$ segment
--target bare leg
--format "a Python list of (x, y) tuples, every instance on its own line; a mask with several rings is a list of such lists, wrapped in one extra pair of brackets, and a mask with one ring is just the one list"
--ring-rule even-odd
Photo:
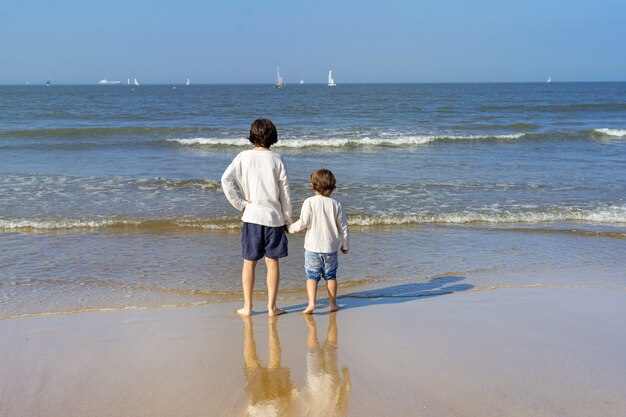
[(268, 300), (268, 315), (271, 317), (279, 315), (285, 313), (285, 311), (276, 307), (276, 303), (279, 284), (280, 276), (279, 263), (279, 259), (271, 259), (266, 257), (265, 260), (267, 268), (267, 278)]
[(257, 261), (244, 260), (243, 262), (242, 273), (242, 284), (244, 299), (244, 305), (241, 309), (237, 310), (237, 313), (243, 316), (251, 316), (253, 303), (252, 299), (255, 280), (255, 270)]
[(336, 303), (337, 289), (337, 285), (336, 280), (332, 279), (334, 280), (327, 280), (327, 285), (329, 301), (329, 308), (330, 312), (334, 312), (338, 310), (338, 307)]
[(316, 304), (316, 297), (318, 286), (318, 282), (315, 280), (307, 279), (307, 285), (308, 305), (306, 309), (301, 313), (306, 314), (310, 314), (314, 311)]

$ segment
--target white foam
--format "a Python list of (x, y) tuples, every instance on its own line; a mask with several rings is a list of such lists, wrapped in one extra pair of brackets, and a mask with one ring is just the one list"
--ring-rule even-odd
[(596, 223), (605, 224), (626, 224), (626, 207), (613, 206), (608, 208), (589, 211), (581, 210), (546, 211), (532, 212), (509, 212), (505, 211), (479, 212), (424, 213), (402, 216), (384, 216), (357, 215), (349, 216), (349, 224), (356, 226), (371, 226), (415, 224), (461, 224), (482, 223), (493, 224), (516, 223), (536, 224), (541, 223), (564, 222)]
[(9, 230), (23, 230), (27, 229), (44, 230), (81, 229), (79, 228), (95, 229), (109, 227), (114, 225), (133, 224), (137, 224), (137, 222), (131, 221), (105, 220), (73, 220), (69, 219), (59, 220), (40, 220), (22, 219), (6, 220), (0, 219), (0, 229)]
[[(484, 209), (476, 211), (444, 212), (427, 212), (404, 215), (385, 214), (377, 215), (373, 214), (353, 215), (348, 215), (350, 225), (363, 227), (393, 225), (397, 226), (415, 224), (470, 224), (474, 223), (495, 224), (535, 224), (559, 222), (571, 222), (612, 225), (626, 225), (626, 207), (618, 206), (608, 206), (610, 207), (587, 210), (567, 208), (554, 210), (522, 211), (516, 212)], [(36, 231), (80, 229), (96, 229), (122, 227), (136, 227), (148, 229), (175, 228), (196, 228), (208, 230), (231, 230), (240, 228), (240, 220), (230, 219), (205, 219), (189, 220), (183, 219), (161, 220), (116, 220), (112, 219), (90, 220), (65, 219), (61, 220), (21, 219), (5, 220), (0, 218), (0, 230), (32, 230)]]
[(601, 133), (608, 136), (621, 137), (626, 137), (626, 129), (616, 129), (602, 128), (600, 129), (594, 129), (595, 132)]
[[(282, 148), (328, 147), (363, 146), (398, 146), (417, 145), (424, 144), (440, 140), (483, 140), (487, 139), (504, 140), (509, 140), (518, 139), (524, 136), (524, 133), (517, 134), (495, 135), (416, 135), (372, 138), (368, 137), (356, 138), (307, 139), (282, 139), (273, 147)], [(196, 138), (179, 138), (169, 139), (166, 141), (185, 145), (240, 146), (250, 146), (250, 142), (244, 138), (207, 138), (200, 137)]]

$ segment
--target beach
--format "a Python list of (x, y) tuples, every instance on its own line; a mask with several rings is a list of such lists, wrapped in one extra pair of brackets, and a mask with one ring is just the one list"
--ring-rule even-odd
[(271, 320), (261, 311), (248, 320), (233, 313), (239, 304), (228, 303), (170, 309), (72, 314), (0, 321), (0, 349), (3, 353), (0, 383), (0, 408), (2, 416), (185, 416), (294, 415), (359, 416), (364, 415), (413, 416), (622, 416), (626, 411), (626, 379), (625, 290), (570, 288), (520, 288), (432, 295), (416, 294), (412, 297), (340, 298), (341, 312), (330, 314), (322, 307), (310, 319), (297, 312), (303, 304), (281, 303), (290, 313)]
[[(381, 84), (289, 85), (277, 90), (271, 85), (191, 85), (176, 89), (166, 85), (0, 86), (0, 306), (0, 416), (276, 416), (611, 416), (626, 416), (626, 371), (624, 331), (626, 210), (626, 83), (553, 83)], [(265, 265), (258, 265), (253, 318), (243, 319), (234, 313), (242, 303), (240, 214), (226, 201), (219, 178), (236, 155), (249, 147), (249, 125), (258, 117), (269, 117), (278, 128), (279, 141), (272, 149), (281, 154), (288, 172), (295, 222), (305, 199), (312, 195), (310, 175), (314, 169), (329, 168), (338, 180), (333, 197), (341, 202), (350, 226), (350, 254), (339, 256), (338, 285), (340, 312), (328, 315), (322, 287), (320, 308), (308, 319), (300, 314), (306, 303), (302, 234), (289, 235), (289, 255), (280, 261), (281, 279), (278, 303), (289, 313), (270, 322), (266, 314)]]

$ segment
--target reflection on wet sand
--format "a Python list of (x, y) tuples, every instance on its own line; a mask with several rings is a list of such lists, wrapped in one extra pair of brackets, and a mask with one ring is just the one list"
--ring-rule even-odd
[(325, 341), (322, 346), (318, 339), (315, 319), (309, 315), (305, 316), (308, 327), (308, 334), (307, 343), (308, 347), (307, 360), (307, 373), (305, 389), (299, 392), (299, 407), (300, 415), (309, 416), (326, 416), (337, 417), (345, 415), (351, 390), (351, 383), (349, 370), (345, 365), (341, 370), (341, 376), (337, 362), (338, 333), (336, 321), (336, 314), (329, 314), (329, 323)]
[(246, 390), (248, 395), (249, 403), (246, 408), (245, 415), (250, 417), (305, 416), (313, 417), (317, 416), (338, 417), (345, 415), (351, 390), (350, 374), (347, 367), (343, 367), (340, 372), (337, 363), (338, 332), (335, 314), (330, 314), (326, 339), (323, 345), (318, 340), (316, 320), (311, 316), (304, 317), (308, 327), (306, 365), (306, 385), (300, 389), (295, 388), (292, 382), (289, 368), (281, 366), (281, 348), (277, 325), (278, 318), (270, 318), (268, 329), (268, 345), (269, 351), (268, 366), (264, 367), (258, 357), (254, 334), (253, 321), (251, 317), (244, 318), (244, 352), (245, 374), (247, 382)]
[(247, 382), (246, 390), (248, 394), (250, 403), (246, 409), (246, 416), (256, 417), (267, 416), (294, 416), (294, 405), (295, 389), (291, 381), (289, 368), (281, 367), (281, 348), (277, 328), (277, 317), (271, 317), (269, 323), (269, 335), (268, 342), (269, 354), (267, 367), (262, 366), (257, 353), (252, 317), (243, 318), (245, 328), (244, 335), (244, 369)]

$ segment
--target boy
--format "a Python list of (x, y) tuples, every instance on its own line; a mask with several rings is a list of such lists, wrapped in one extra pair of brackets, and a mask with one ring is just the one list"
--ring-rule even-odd
[(336, 180), (332, 172), (325, 168), (312, 172), (311, 181), (315, 196), (309, 198), (304, 201), (301, 212), (300, 219), (289, 227), (289, 233), (296, 233), (307, 228), (304, 245), (305, 251), (305, 269), (307, 277), (307, 285), (308, 305), (303, 314), (311, 314), (315, 308), (318, 282), (323, 277), (326, 281), (329, 297), (329, 312), (337, 311), (336, 296), (337, 292), (336, 273), (338, 266), (337, 252), (339, 248), (343, 254), (347, 254), (349, 250), (348, 224), (340, 203), (330, 196), (336, 187)]
[(288, 243), (285, 229), (291, 222), (291, 201), (287, 173), (281, 156), (269, 148), (278, 141), (277, 129), (269, 119), (256, 119), (250, 129), (249, 141), (256, 147), (239, 153), (228, 167), (221, 178), (222, 188), (229, 202), (237, 209), (243, 213), (242, 218), (243, 223), (241, 240), (243, 257), (242, 278), (244, 306), (236, 312), (243, 316), (252, 316), (252, 299), (255, 280), (255, 270), (258, 260), (264, 257), (267, 268), (268, 312), (269, 316), (277, 316), (285, 312), (275, 306), (280, 277), (279, 266), (279, 258), (288, 256)]

